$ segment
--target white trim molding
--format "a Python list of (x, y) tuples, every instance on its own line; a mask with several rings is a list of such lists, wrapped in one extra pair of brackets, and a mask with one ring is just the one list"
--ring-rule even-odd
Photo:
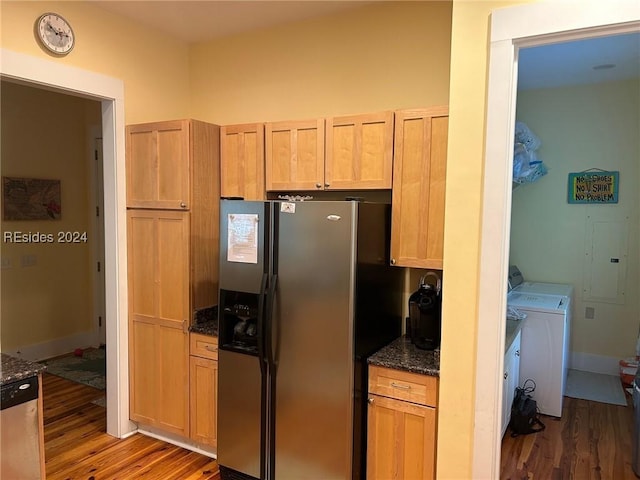
[(571, 352), (569, 364), (569, 368), (584, 371), (601, 374), (612, 375), (618, 376), (620, 372), (619, 367), (620, 360), (626, 360), (619, 358), (580, 352)]
[(69, 336), (35, 344), (21, 346), (7, 351), (3, 351), (3, 353), (19, 358), (31, 361), (39, 361), (66, 354), (78, 348), (99, 347), (98, 330), (77, 333)]

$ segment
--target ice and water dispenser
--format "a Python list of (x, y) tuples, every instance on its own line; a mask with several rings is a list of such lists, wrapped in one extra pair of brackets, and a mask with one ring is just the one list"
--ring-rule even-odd
[(219, 347), (229, 350), (258, 355), (258, 318), (261, 310), (260, 299), (261, 295), (243, 292), (220, 290), (220, 330)]

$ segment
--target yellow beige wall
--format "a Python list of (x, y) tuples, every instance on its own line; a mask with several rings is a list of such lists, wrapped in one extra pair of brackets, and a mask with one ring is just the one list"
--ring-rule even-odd
[(382, 2), (319, 18), (234, 36), (193, 46), (190, 51), (192, 104), (190, 113), (196, 118), (220, 124), (300, 119), (402, 108), (448, 104), (451, 2)]
[[(50, 179), (61, 180), (61, 218), (53, 220), (26, 220), (2, 221), (2, 255), (3, 265), (1, 283), (1, 350), (11, 351), (95, 330), (91, 268), (94, 240), (91, 223), (94, 201), (89, 187), (93, 166), (89, 154), (89, 127), (100, 123), (100, 103), (23, 86), (3, 82), (1, 94), (1, 172), (3, 177)], [(87, 232), (87, 243), (59, 243), (58, 232)], [(7, 237), (20, 236), (20, 232), (30, 235), (25, 243), (16, 243)], [(51, 242), (28, 241), (39, 235), (51, 235)], [(35, 261), (33, 265), (22, 266), (29, 256)]]
[(472, 475), (474, 420), (478, 286), (483, 169), (489, 32), (491, 10), (529, 2), (515, 1), (498, 2), (465, 0), (453, 0), (450, 99), (450, 118), (448, 152), (444, 255), (445, 288), (443, 302), (442, 350), (441, 357), (437, 470), (440, 479), (471, 479)]
[[(187, 117), (189, 92), (188, 77), (188, 44), (171, 38), (159, 32), (101, 9), (88, 2), (56, 2), (4, 1), (0, 2), (0, 46), (6, 49), (99, 73), (123, 80), (125, 93), (125, 124)], [(34, 23), (41, 13), (53, 11), (64, 16), (71, 24), (77, 39), (75, 47), (70, 54), (62, 58), (53, 58), (41, 49), (34, 36)]]

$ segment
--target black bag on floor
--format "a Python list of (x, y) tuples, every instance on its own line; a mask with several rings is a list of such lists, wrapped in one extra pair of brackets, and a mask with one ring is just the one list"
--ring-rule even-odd
[(529, 379), (524, 382), (522, 387), (516, 387), (511, 412), (511, 417), (509, 425), (512, 437), (539, 432), (545, 429), (545, 425), (540, 421), (540, 415), (536, 402), (530, 395), (535, 389), (535, 382)]

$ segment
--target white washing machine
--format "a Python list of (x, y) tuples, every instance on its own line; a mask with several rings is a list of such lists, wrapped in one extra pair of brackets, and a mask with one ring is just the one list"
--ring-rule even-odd
[(527, 314), (522, 330), (520, 365), (520, 384), (530, 378), (536, 382), (536, 388), (532, 395), (536, 401), (541, 413), (557, 417), (561, 416), (568, 369), (572, 295), (573, 289), (572, 285), (531, 282), (512, 282), (510, 270), (510, 290), (507, 300), (508, 305)]
[(516, 265), (509, 267), (509, 277), (508, 281), (509, 291), (517, 291), (515, 292), (554, 295), (559, 295), (571, 297), (573, 296), (573, 286), (568, 284), (549, 283), (524, 281), (523, 275)]

